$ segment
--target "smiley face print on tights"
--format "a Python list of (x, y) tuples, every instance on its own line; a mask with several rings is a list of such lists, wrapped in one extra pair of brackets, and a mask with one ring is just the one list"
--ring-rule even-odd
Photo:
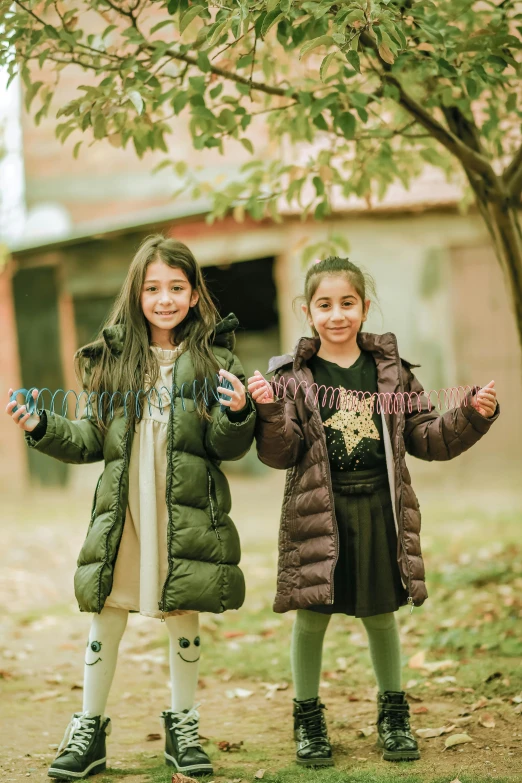
[[(102, 648), (102, 644), (98, 641), (94, 641), (90, 642), (88, 641), (87, 645), (87, 649), (89, 649), (95, 654), (99, 653)], [(84, 661), (86, 665), (90, 666), (94, 665), (103, 659), (101, 657), (97, 657), (97, 659), (90, 662), (86, 660)]]
[[(185, 662), (190, 663), (194, 663), (198, 662), (200, 658), (199, 651), (197, 651), (197, 657), (193, 658), (185, 657), (185, 655), (191, 655), (191, 653), (184, 652), (184, 654), (178, 651), (178, 656)], [(192, 646), (190, 641), (186, 637), (182, 637), (178, 639), (180, 648), (184, 651), (188, 650)], [(193, 642), (194, 647), (199, 648), (200, 646), (200, 637), (196, 636)]]

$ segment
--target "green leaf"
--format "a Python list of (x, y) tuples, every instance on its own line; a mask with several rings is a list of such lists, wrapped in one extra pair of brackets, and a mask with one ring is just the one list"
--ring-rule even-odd
[(169, 14), (173, 15), (177, 12), (179, 5), (179, 0), (169, 0), (167, 7)]
[(313, 124), (318, 128), (323, 131), (328, 131), (329, 129), (328, 125), (322, 114), (318, 114), (313, 120)]
[(253, 145), (249, 139), (245, 137), (243, 137), (239, 139), (240, 142), (250, 154), (254, 154), (254, 149)]
[(203, 73), (207, 73), (211, 71), (211, 64), (208, 56), (206, 52), (200, 51), (197, 56), (198, 67)]
[[(174, 24), (174, 20), (170, 19), (166, 20), (164, 20), (155, 25), (151, 28), (150, 33), (153, 34), (164, 27), (170, 24)], [(113, 28), (117, 27), (113, 25), (112, 28)], [(105, 35), (107, 33), (104, 33), (104, 37)]]
[(313, 183), (315, 187), (317, 196), (321, 196), (323, 195), (325, 190), (323, 181), (322, 181), (320, 177), (316, 176), (313, 179)]
[(277, 7), (275, 10), (270, 13), (267, 13), (261, 28), (261, 37), (265, 37), (271, 28), (284, 16)]
[(93, 132), (94, 138), (98, 140), (104, 138), (106, 134), (106, 124), (104, 115), (100, 112), (96, 117), (93, 126)]
[(42, 80), (31, 84), (30, 84), (26, 91), (25, 98), (25, 106), (27, 111), (29, 112), (31, 104), (38, 91), (43, 84)]
[(219, 83), (216, 87), (212, 88), (209, 92), (210, 98), (214, 99), (218, 98), (221, 93), (223, 89), (223, 83)]
[(183, 34), (183, 33), (194, 19), (202, 13), (205, 9), (205, 7), (200, 5), (192, 6), (181, 16), (180, 23), (180, 33)]
[(141, 115), (143, 111), (144, 107), (144, 103), (141, 94), (136, 90), (132, 90), (128, 92), (128, 96), (130, 100), (134, 106), (138, 114)]
[(324, 83), (328, 71), (331, 64), (337, 53), (334, 51), (326, 56), (323, 60), (320, 67), (320, 78)]
[(189, 97), (188, 92), (184, 91), (179, 91), (172, 102), (173, 108), (176, 115), (179, 115), (182, 110), (184, 109), (188, 102)]
[(430, 148), (426, 148), (420, 151), (421, 158), (431, 165), (435, 166), (440, 167), (442, 160), (441, 154), (434, 149)]
[(350, 112), (342, 112), (337, 119), (337, 123), (346, 139), (353, 139), (355, 132), (356, 124), (356, 120), (354, 115)]
[(353, 50), (349, 50), (346, 54), (346, 57), (349, 63), (356, 72), (360, 73), (360, 58), (357, 52)]
[[(112, 24), (105, 28), (105, 29), (101, 37), (103, 41), (113, 30), (117, 29), (117, 25)], [(150, 31), (154, 33), (154, 29)]]
[(465, 81), (467, 92), (470, 98), (473, 99), (477, 98), (480, 93), (479, 87), (476, 81), (470, 77), (466, 77)]
[(192, 89), (197, 93), (203, 95), (206, 89), (206, 80), (204, 76), (193, 76), (189, 78), (189, 83)]
[(76, 159), (78, 158), (79, 151), (83, 141), (80, 141), (76, 143), (73, 150), (73, 158)]
[(332, 36), (328, 35), (323, 35), (308, 42), (301, 48), (299, 57), (300, 59), (313, 50), (321, 46), (331, 46), (334, 42)]

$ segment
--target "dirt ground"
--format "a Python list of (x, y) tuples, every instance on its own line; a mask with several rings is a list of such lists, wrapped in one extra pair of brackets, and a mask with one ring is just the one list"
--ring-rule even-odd
[[(72, 578), (90, 507), (90, 492), (96, 476), (88, 472), (88, 479), (75, 477), (67, 492), (34, 490), (22, 496), (3, 491), (0, 587), (0, 632), (1, 742), (0, 781), (47, 780), (46, 771), (73, 711), (81, 707), (82, 663), (90, 616), (78, 613), (72, 591)], [(437, 683), (428, 679), (416, 686), (420, 672), (405, 667), (415, 727), (458, 727), (434, 739), (419, 739), (423, 759), (414, 765), (391, 765), (381, 761), (371, 729), (375, 719), (375, 700), (370, 669), (363, 650), (361, 679), (338, 657), (339, 667), (325, 672), (322, 693), (336, 753), (336, 768), (343, 776), (327, 780), (362, 780), (463, 781), (522, 780), (522, 721), (514, 685), (522, 676), (519, 658), (508, 658), (509, 674), (502, 660), (492, 658), (485, 670), (502, 666), (492, 679), (509, 683), (503, 691), (488, 690), (489, 685), (466, 686), (466, 660), (461, 661), (463, 676), (456, 682), (442, 666)], [(264, 630), (256, 629), (249, 649), (245, 631), (227, 635), (209, 619), (202, 620), (210, 628), (200, 682), (201, 730), (215, 764), (214, 778), (229, 781), (252, 780), (260, 768), (266, 780), (292, 780), (291, 689), (280, 677), (265, 684), (261, 662), (251, 675), (234, 676), (234, 663), (263, 643)], [(163, 734), (158, 715), (168, 706), (168, 671), (164, 629), (159, 621), (132, 615), (124, 640), (107, 711), (114, 729), (109, 740), (109, 773), (94, 780), (125, 780), (129, 783), (170, 780), (170, 774), (163, 764)], [(269, 609), (276, 568), (275, 548), (283, 475), (271, 473), (255, 478), (232, 477), (234, 513), (242, 534), (248, 597), (243, 613), (254, 618), (265, 612), (264, 629), (271, 627)], [(286, 674), (291, 618), (274, 620), (280, 640), (276, 672)], [(494, 507), (516, 508), (520, 499), (510, 484)], [(445, 751), (448, 734), (467, 733), (471, 741)], [(420, 505), (433, 503), (441, 491), (436, 482), (426, 486)], [(415, 655), (420, 637), (408, 634), (406, 656)], [(216, 743), (226, 741), (240, 746), (236, 752), (221, 752)], [(212, 638), (218, 639), (219, 659), (212, 660)], [(441, 534), (440, 527), (428, 526), (427, 539)], [(401, 615), (401, 625), (412, 625), (408, 612)], [(494, 503), (486, 491), (477, 502)], [(229, 666), (222, 666), (223, 656), (231, 658)], [(301, 779), (319, 779), (312, 777), (302, 771)]]

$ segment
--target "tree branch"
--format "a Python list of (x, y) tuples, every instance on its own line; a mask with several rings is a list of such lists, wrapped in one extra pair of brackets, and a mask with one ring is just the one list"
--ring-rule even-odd
[(502, 178), (508, 190), (510, 196), (519, 201), (522, 191), (522, 145), (521, 145), (510, 163), (506, 168), (502, 176)]
[(422, 126), (453, 155), (459, 159), (468, 169), (484, 176), (491, 177), (494, 173), (489, 162), (485, 157), (462, 142), (459, 138), (449, 131), (437, 120), (417, 101), (407, 92), (399, 80), (391, 72), (391, 66), (382, 59), (378, 51), (377, 44), (368, 33), (363, 33), (360, 39), (364, 46), (371, 49), (379, 60), (384, 73), (379, 74), (383, 83), (395, 86), (399, 92), (399, 104), (409, 112), (417, 121)]

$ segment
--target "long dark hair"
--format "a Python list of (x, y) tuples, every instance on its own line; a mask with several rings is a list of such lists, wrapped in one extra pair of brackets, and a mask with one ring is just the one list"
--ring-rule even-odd
[[(196, 381), (201, 384), (217, 372), (219, 367), (211, 348), (211, 341), (220, 315), (208, 291), (201, 270), (189, 248), (182, 242), (156, 234), (145, 239), (134, 256), (122, 287), (110, 312), (94, 342), (77, 352), (75, 359), (76, 372), (88, 392), (132, 392), (137, 393), (145, 388), (145, 375), (150, 378), (149, 386), (154, 386), (159, 376), (159, 362), (150, 348), (150, 329), (141, 307), (140, 298), (147, 268), (151, 262), (161, 261), (170, 267), (183, 270), (193, 290), (200, 294), (197, 304), (189, 309), (186, 317), (173, 331), (173, 340), (178, 345), (183, 341), (183, 349), (190, 352)], [(105, 328), (123, 324), (125, 329), (121, 355), (115, 356), (105, 342), (102, 334)], [(200, 396), (197, 403), (198, 413), (204, 418), (210, 418), (204, 399)], [(99, 425), (105, 429), (108, 410), (95, 412)], [(93, 348), (100, 357), (93, 362), (85, 356), (92, 353)], [(128, 423), (134, 423), (136, 417), (131, 414)]]

